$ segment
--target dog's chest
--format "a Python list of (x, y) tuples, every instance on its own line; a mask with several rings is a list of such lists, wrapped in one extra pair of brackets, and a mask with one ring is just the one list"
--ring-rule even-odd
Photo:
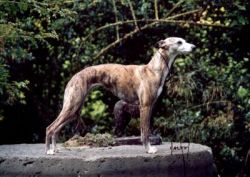
[(171, 67), (174, 61), (175, 56), (171, 56), (169, 62), (166, 66), (163, 72), (160, 83), (159, 87), (157, 91), (157, 98), (158, 98), (162, 91), (166, 78), (169, 74)]
[(157, 93), (157, 99), (159, 97), (162, 91), (163, 87), (163, 85), (162, 85), (158, 88)]
[(160, 81), (159, 87), (157, 91), (157, 99), (159, 97), (162, 92), (165, 81), (166, 78), (169, 73), (169, 72), (168, 68), (167, 70), (165, 70)]

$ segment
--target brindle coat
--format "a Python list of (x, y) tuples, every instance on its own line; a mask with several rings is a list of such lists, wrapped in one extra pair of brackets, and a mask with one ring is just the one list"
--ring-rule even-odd
[[(107, 89), (122, 100), (128, 103), (139, 105), (140, 111), (140, 115), (141, 139), (148, 153), (154, 153), (157, 151), (155, 147), (151, 147), (149, 141), (149, 127), (152, 108), (162, 89), (165, 79), (168, 74), (171, 67), (177, 54), (191, 52), (194, 45), (187, 43), (184, 39), (172, 37), (173, 38), (168, 38), (159, 42), (159, 48), (149, 63), (145, 65), (131, 65), (107, 64), (92, 66), (82, 70), (74, 75), (67, 85), (65, 90), (63, 107), (57, 119), (50, 125), (46, 128), (46, 150), (47, 154), (52, 154), (55, 152), (56, 144), (56, 137), (61, 128), (70, 121), (77, 117), (80, 111), (86, 96), (93, 87), (100, 85)], [(52, 140), (52, 149), (50, 149), (50, 140)]]

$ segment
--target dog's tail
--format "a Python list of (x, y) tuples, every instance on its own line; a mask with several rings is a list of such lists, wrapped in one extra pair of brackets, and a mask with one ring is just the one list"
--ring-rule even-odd
[(70, 110), (71, 114), (76, 114), (77, 111), (81, 111), (80, 110), (83, 104), (85, 98), (87, 94), (89, 89), (88, 88), (87, 80), (80, 75), (83, 75), (85, 73), (77, 73), (77, 74), (72, 77), (72, 78), (68, 83), (65, 90), (64, 97), (63, 105), (63, 109), (68, 110)]

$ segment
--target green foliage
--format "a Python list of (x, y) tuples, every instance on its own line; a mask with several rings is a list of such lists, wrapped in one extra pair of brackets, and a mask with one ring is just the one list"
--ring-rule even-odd
[(92, 132), (96, 133), (101, 132), (107, 132), (112, 129), (111, 124), (112, 126), (112, 119), (107, 111), (108, 107), (102, 100), (103, 98), (103, 93), (99, 90), (93, 90), (88, 96), (86, 99), (86, 103), (81, 112), (81, 116), (85, 117), (84, 118), (84, 119), (88, 118), (92, 120), (94, 124), (93, 126), (92, 124)]
[(8, 70), (3, 66), (5, 65), (0, 65), (0, 76), (1, 74), (0, 81), (0, 93), (2, 96), (5, 85), (9, 84), (8, 83), (9, 74)]
[[(6, 65), (0, 65), (0, 96), (2, 97), (6, 104), (12, 104), (16, 101), (17, 101), (23, 104), (26, 104), (24, 90), (27, 90), (28, 88), (29, 81), (28, 80), (20, 81), (10, 81), (10, 77), (8, 69), (7, 70)], [(0, 116), (2, 111), (2, 109), (0, 112)]]
[[(106, 63), (112, 63), (139, 64), (148, 62), (153, 53), (152, 46), (159, 40), (167, 36), (179, 36), (195, 44), (197, 48), (194, 54), (187, 56), (179, 56), (175, 63), (170, 80), (166, 84), (165, 90), (155, 109), (153, 132), (159, 134), (169, 141), (190, 141), (207, 144), (212, 147), (216, 163), (219, 170), (220, 176), (236, 176), (242, 170), (246, 153), (250, 146), (250, 76), (248, 67), (250, 55), (247, 38), (249, 30), (249, 2), (245, 0), (227, 1), (222, 0), (214, 1), (205, 1), (197, 0), (179, 1), (175, 0), (167, 1), (157, 0), (158, 14), (160, 19), (170, 18), (171, 22), (156, 22), (154, 1), (130, 1), (124, 0), (114, 2), (118, 11), (115, 15), (112, 1), (91, 0), (81, 1), (45, 1), (0, 1), (0, 136), (10, 129), (22, 140), (27, 142), (44, 140), (45, 127), (54, 120), (61, 108), (64, 88), (70, 77), (82, 68), (92, 65)], [(93, 133), (112, 132), (112, 108), (115, 102), (109, 93), (95, 89), (90, 94), (80, 115)], [(128, 135), (139, 131), (139, 120), (133, 119), (126, 131)], [(136, 24), (141, 28), (138, 32), (130, 33), (136, 29)], [(134, 18), (140, 21), (136, 23), (130, 20)], [(13, 121), (17, 124), (22, 123), (22, 126), (14, 126)], [(33, 126), (27, 126), (32, 122)], [(4, 142), (4, 137), (0, 139)], [(12, 127), (8, 127), (11, 123)]]

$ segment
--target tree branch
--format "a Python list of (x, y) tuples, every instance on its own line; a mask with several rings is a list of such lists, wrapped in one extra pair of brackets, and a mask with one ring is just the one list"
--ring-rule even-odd
[(186, 108), (186, 109), (181, 112), (180, 110), (181, 113), (185, 111), (186, 110), (190, 110), (191, 108), (191, 110), (202, 107), (206, 106), (206, 107), (210, 105), (217, 104), (232, 104), (232, 102), (227, 100), (219, 100), (215, 101), (211, 101), (201, 104)]
[(157, 19), (159, 19), (158, 7), (158, 3), (157, 5), (158, 0), (154, 0), (154, 4), (155, 14), (155, 19), (159, 20)]
[(179, 7), (179, 5), (181, 5), (184, 1), (185, 3), (185, 0), (181, 0), (175, 4), (171, 10), (170, 8), (170, 10), (166, 15), (167, 18), (175, 9)]
[(135, 14), (133, 7), (133, 6), (130, 0), (127, 0), (129, 4), (132, 16), (132, 17), (134, 21), (134, 25), (135, 23), (136, 28), (139, 28)]
[[(196, 22), (192, 21), (176, 20), (169, 20), (170, 16), (169, 18), (163, 19), (158, 19), (160, 20), (154, 19), (148, 19), (136, 20), (142, 22), (152, 22), (149, 24), (145, 25), (139, 29), (136, 29), (129, 33), (128, 33), (123, 37), (118, 40), (115, 41), (104, 48), (97, 54), (94, 57), (94, 59), (96, 59), (101, 56), (105, 54), (109, 49), (115, 46), (119, 43), (123, 42), (134, 35), (140, 31), (142, 31), (155, 25), (159, 23), (164, 23), (181, 24), (186, 24), (204, 26), (221, 27), (228, 28), (228, 26), (216, 24), (209, 24)], [(119, 25), (121, 24), (130, 23), (134, 21), (135, 20), (128, 20), (130, 21), (119, 22), (116, 24), (115, 25)], [(110, 25), (111, 26), (113, 26), (115, 24), (109, 24), (108, 26), (107, 24), (105, 28)], [(196, 12), (198, 11), (200, 10), (196, 10)], [(187, 12), (184, 13), (187, 14)], [(180, 16), (179, 14), (178, 17)]]
[(111, 48), (124, 41), (130, 37), (131, 37), (135, 34), (141, 30), (143, 30), (142, 27), (139, 31), (139, 28), (136, 28), (136, 29), (129, 33), (128, 33), (123, 37), (118, 40), (115, 41), (104, 48), (96, 55), (95, 55), (93, 59), (94, 59), (94, 60), (98, 58), (105, 53)]
[(179, 14), (173, 15), (169, 17), (163, 19), (171, 20), (169, 19), (176, 19), (176, 18), (188, 15), (197, 13), (201, 11), (203, 9), (195, 9), (197, 10), (193, 10), (185, 12)]
[(34, 4), (38, 4), (42, 6), (47, 6), (54, 5), (59, 4), (57, 5), (64, 4), (74, 3), (80, 0), (69, 0), (61, 2), (55, 2), (57, 1), (51, 2), (42, 2), (34, 1), (20, 2), (9, 0), (0, 0), (0, 3), (3, 3), (1, 2), (6, 3), (21, 4), (27, 4), (35, 6), (34, 5)]
[[(118, 22), (118, 15), (117, 17), (118, 13), (117, 8), (115, 2), (115, 0), (112, 0), (114, 10), (115, 18), (115, 22)], [(115, 26), (116, 32), (116, 37), (118, 41), (120, 39), (119, 34), (119, 26), (117, 25)]]
[[(114, 26), (118, 25), (122, 25), (131, 23), (135, 23), (135, 21), (138, 22), (152, 22), (162, 20), (160, 21), (165, 20), (166, 22), (171, 19), (175, 19), (175, 18), (187, 15), (192, 14), (199, 12), (200, 12), (200, 9), (195, 9), (197, 10), (192, 10), (187, 12), (181, 13), (177, 15), (171, 16), (164, 19), (146, 19), (132, 20), (120, 21), (113, 23), (108, 24), (100, 27), (95, 30), (94, 32), (90, 33), (85, 37), (84, 36), (83, 41), (85, 41), (91, 37), (91, 36), (100, 31), (111, 27)], [(173, 21), (174, 20), (170, 21), (173, 22)]]

